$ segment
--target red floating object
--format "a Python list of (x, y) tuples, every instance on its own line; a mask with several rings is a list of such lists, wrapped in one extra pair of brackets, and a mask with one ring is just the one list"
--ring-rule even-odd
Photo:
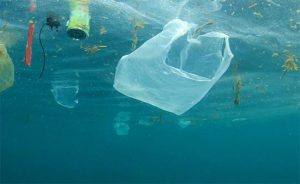
[(33, 21), (30, 21), (29, 24), (28, 32), (28, 36), (26, 48), (25, 63), (25, 65), (29, 66), (31, 65), (32, 51), (32, 46), (33, 38), (34, 28), (35, 26)]

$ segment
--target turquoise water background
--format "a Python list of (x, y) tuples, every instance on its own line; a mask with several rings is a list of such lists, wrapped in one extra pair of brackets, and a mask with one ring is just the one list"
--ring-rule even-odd
[[(48, 11), (53, 11), (62, 17), (61, 21), (64, 25), (69, 17), (68, 1), (37, 1), (39, 7), (35, 13), (27, 13), (28, 0), (0, 0), (0, 26), (8, 22), (7, 30), (0, 32), (5, 37), (7, 48), (15, 66), (15, 81), (14, 86), (0, 94), (1, 162), (0, 183), (191, 183), (300, 183), (300, 177), (300, 76), (299, 71), (289, 72), (281, 79), (283, 71), (282, 67), (287, 51), (299, 59), (299, 27), (295, 29), (289, 27), (299, 20), (300, 16), (297, 12), (300, 8), (299, 0), (284, 1), (259, 1), (255, 10), (249, 7), (255, 1), (227, 1), (222, 3), (222, 8), (215, 12), (208, 12), (201, 18), (195, 9), (191, 9), (189, 14), (184, 13), (180, 16), (189, 21), (202, 22), (212, 18), (218, 23), (203, 31), (219, 30), (231, 35), (230, 43), (234, 58), (229, 69), (203, 100), (182, 116), (177, 116), (120, 94), (112, 88), (115, 69), (120, 58), (132, 51), (133, 24), (131, 19), (136, 18), (144, 22), (144, 29), (138, 30), (138, 46), (160, 32), (166, 21), (174, 17), (172, 13), (164, 14), (164, 18), (156, 19), (164, 11), (173, 12), (173, 9), (153, 10), (153, 15), (146, 10), (149, 5), (141, 6), (140, 12), (151, 15), (153, 19), (146, 18), (125, 7), (112, 0), (95, 1), (90, 4), (91, 24), (91, 36), (83, 41), (75, 41), (66, 36), (66, 26), (61, 26), (57, 32), (46, 28), (42, 36), (47, 55), (47, 63), (44, 78), (38, 79), (39, 73), (42, 66), (42, 52), (38, 40), (38, 29), (42, 26)], [(52, 93), (53, 81), (76, 82), (80, 88), (76, 98), (78, 103), (73, 109), (65, 108), (57, 103)], [(34, 37), (32, 66), (28, 68), (23, 64), (27, 35), (27, 24), (30, 18), (35, 20), (36, 28)], [(123, 136), (117, 135), (114, 126), (119, 116), (125, 119), (130, 129), (128, 135)], [(242, 82), (240, 94), (241, 101), (239, 105), (234, 104), (235, 93), (233, 85), (239, 76)], [(90, 46), (99, 44), (108, 46), (93, 55), (84, 51), (80, 46)], [(180, 120), (187, 120), (192, 123), (183, 129), (180, 125)], [(99, 29), (103, 25), (107, 30), (107, 34), (99, 35)], [(253, 12), (260, 12), (264, 15), (263, 19), (253, 16)], [(175, 11), (180, 0), (171, 2)], [(122, 1), (135, 8), (134, 1)], [(246, 7), (242, 14), (241, 7)]]

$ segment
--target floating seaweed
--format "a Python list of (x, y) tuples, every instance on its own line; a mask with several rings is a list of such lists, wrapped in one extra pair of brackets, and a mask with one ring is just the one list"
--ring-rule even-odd
[(103, 45), (96, 45), (86, 46), (80, 45), (80, 48), (84, 50), (87, 54), (95, 54), (104, 48), (107, 48), (107, 46)]
[(134, 50), (136, 49), (138, 40), (137, 33), (138, 29), (142, 29), (144, 28), (144, 24), (140, 21), (135, 18), (133, 20), (134, 24), (133, 33), (132, 48)]
[(232, 71), (235, 77), (233, 83), (234, 100), (234, 104), (237, 105), (241, 104), (240, 103), (240, 93), (242, 85), (242, 80), (241, 76), (238, 72), (238, 68), (239, 66), (238, 61), (237, 61), (232, 64)]
[(240, 75), (238, 75), (235, 79), (233, 88), (234, 90), (235, 97), (234, 99), (234, 103), (235, 105), (239, 105), (240, 103), (240, 93), (242, 85), (242, 80)]
[(105, 27), (103, 26), (101, 26), (99, 30), (99, 34), (102, 35), (108, 34), (107, 33), (107, 31)]
[(282, 73), (281, 79), (285, 76), (287, 72), (294, 72), (298, 70), (297, 60), (296, 56), (292, 54), (288, 54), (286, 57), (285, 61), (284, 59), (284, 64), (282, 65), (283, 71), (283, 75)]

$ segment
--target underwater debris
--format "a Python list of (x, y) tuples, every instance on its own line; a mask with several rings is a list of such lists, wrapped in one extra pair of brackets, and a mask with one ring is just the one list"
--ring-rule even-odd
[(75, 0), (69, 0), (70, 9), (71, 11), (69, 20), (67, 26), (68, 26), (67, 30), (67, 34), (72, 38), (76, 40), (83, 40), (88, 37), (89, 37), (90, 28), (90, 24), (89, 5), (89, 0), (79, 0), (73, 1)]
[(272, 55), (272, 57), (278, 57), (279, 55), (279, 53), (277, 52), (273, 52)]
[(240, 93), (242, 85), (242, 80), (240, 75), (238, 75), (235, 80), (233, 88), (234, 90), (235, 97), (234, 99), (234, 103), (235, 105), (239, 105), (240, 103)]
[[(157, 107), (163, 110), (171, 112), (179, 116), (191, 108), (198, 102), (208, 93), (210, 89), (219, 79), (228, 68), (233, 55), (230, 49), (229, 40), (229, 36), (221, 32), (210, 32), (199, 36), (191, 42), (186, 35), (196, 28), (195, 24), (183, 21), (179, 19), (174, 19), (167, 23), (164, 27), (162, 31), (144, 43), (141, 47), (129, 54), (121, 58), (118, 64), (114, 80), (114, 88), (121, 93), (128, 96)], [(178, 91), (179, 87), (183, 89), (188, 88), (189, 90)], [(178, 86), (178, 80), (180, 80), (180, 86)], [(183, 40), (179, 42), (176, 40)]]
[(107, 31), (105, 27), (103, 26), (101, 26), (99, 30), (99, 34), (102, 35), (108, 34), (107, 33)]
[(248, 6), (249, 9), (253, 8), (257, 6), (257, 3), (254, 3)]
[(65, 80), (57, 80), (51, 81), (51, 87), (52, 85), (51, 91), (56, 102), (58, 104), (66, 108), (70, 109), (75, 108), (75, 107), (79, 102), (77, 98), (77, 95), (79, 91), (79, 81), (77, 80), (63, 79)]
[(8, 53), (4, 44), (0, 44), (0, 93), (5, 90), (11, 87), (14, 83), (14, 65)]
[(289, 20), (289, 28), (294, 31), (298, 30), (300, 23), (300, 22), (298, 22), (295, 20), (291, 18)]
[(211, 25), (215, 23), (213, 20), (210, 20), (210, 21), (202, 25), (199, 25), (195, 30), (192, 35), (192, 38), (196, 38), (198, 35), (199, 37), (199, 35), (204, 28), (205, 27), (209, 25)]
[(115, 131), (118, 136), (125, 136), (129, 134), (129, 132), (130, 128), (128, 124), (131, 118), (131, 114), (130, 112), (122, 111), (120, 112), (118, 112), (118, 113), (114, 119), (114, 127)]
[(181, 118), (178, 122), (177, 124), (183, 129), (191, 125), (192, 122), (190, 122), (192, 121), (185, 118)]
[(246, 118), (242, 118), (244, 117), (240, 118), (236, 118), (231, 120), (233, 122), (246, 121), (248, 119)]
[(84, 50), (87, 54), (95, 54), (104, 48), (107, 48), (107, 46), (103, 45), (96, 45), (86, 46), (80, 45), (80, 48)]
[(277, 3), (276, 3), (272, 0), (264, 0), (267, 2), (273, 5), (280, 7), (281, 5)]
[(29, 21), (28, 34), (26, 48), (25, 56), (25, 60), (24, 62), (26, 66), (30, 66), (31, 65), (32, 53), (32, 49), (33, 37), (35, 26), (34, 22), (31, 20)]
[(39, 40), (40, 46), (42, 50), (43, 58), (43, 63), (42, 68), (40, 73), (39, 78), (43, 78), (41, 77), (43, 76), (46, 64), (46, 54), (45, 49), (42, 42), (41, 36), (45, 26), (49, 26), (53, 31), (53, 28), (56, 28), (56, 31), (58, 31), (58, 29), (61, 24), (59, 20), (59, 18), (55, 13), (51, 12), (49, 12), (49, 14), (46, 19), (46, 21), (41, 27), (39, 31)]
[(135, 18), (133, 18), (134, 25), (133, 32), (132, 48), (134, 50), (136, 49), (138, 40), (137, 33), (138, 29), (142, 29), (144, 28), (144, 24), (140, 21)]
[(241, 76), (238, 72), (238, 69), (239, 65), (237, 60), (232, 66), (232, 70), (234, 74), (235, 78), (233, 82), (233, 86), (234, 98), (234, 103), (235, 105), (239, 105), (240, 103), (240, 92), (242, 85), (242, 81)]
[(259, 12), (255, 12), (251, 13), (256, 17), (259, 18), (263, 18), (263, 15)]
[(286, 57), (285, 61), (284, 59), (284, 64), (282, 65), (283, 71), (283, 75), (282, 73), (281, 80), (284, 77), (287, 72), (294, 72), (298, 70), (297, 60), (296, 56), (292, 54), (288, 54)]
[(63, 50), (64, 49), (60, 47), (58, 48), (57, 49), (55, 52), (58, 53), (62, 52)]

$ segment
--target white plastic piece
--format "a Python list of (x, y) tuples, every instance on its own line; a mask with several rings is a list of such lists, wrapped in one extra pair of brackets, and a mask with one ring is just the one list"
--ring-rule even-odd
[(116, 71), (114, 84), (114, 88), (125, 95), (153, 105), (161, 109), (180, 115), (187, 111), (200, 101), (225, 72), (228, 68), (233, 57), (229, 44), (229, 37), (223, 33), (217, 32), (212, 32), (202, 35), (197, 36), (193, 35), (196, 25), (191, 23), (186, 22), (179, 19), (174, 19), (164, 26), (163, 31), (146, 42), (131, 54), (123, 56), (119, 62)]

